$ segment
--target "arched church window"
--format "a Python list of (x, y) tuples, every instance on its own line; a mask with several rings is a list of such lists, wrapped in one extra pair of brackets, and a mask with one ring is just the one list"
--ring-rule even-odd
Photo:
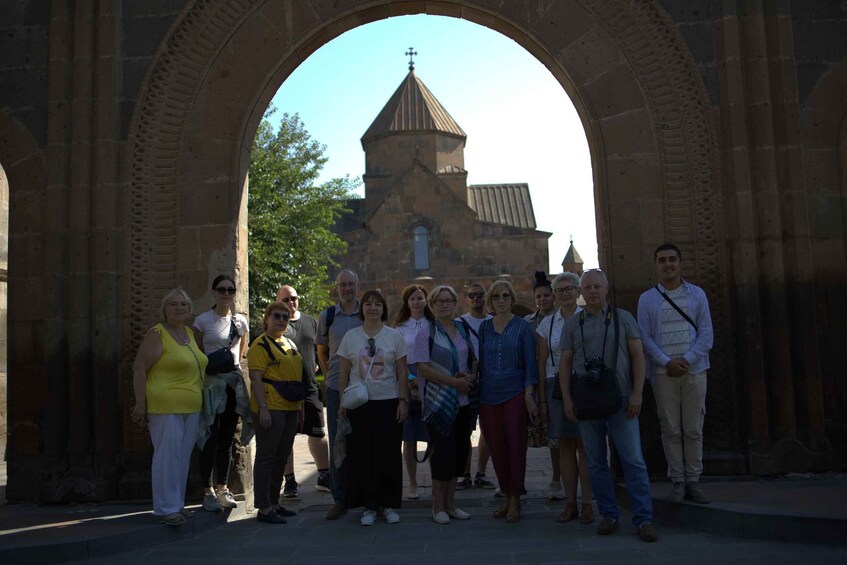
[(424, 226), (419, 226), (414, 229), (414, 254), (415, 270), (424, 270), (429, 269), (428, 236), (428, 231)]

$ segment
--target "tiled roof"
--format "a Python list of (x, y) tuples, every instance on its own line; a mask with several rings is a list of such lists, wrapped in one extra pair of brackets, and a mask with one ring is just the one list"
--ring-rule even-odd
[(463, 138), (467, 135), (416, 75), (414, 71), (410, 71), (365, 133), (361, 139), (362, 143), (376, 137), (391, 133), (410, 131), (437, 131)]
[(584, 263), (579, 254), (576, 250), (571, 240), (570, 245), (562, 262), (562, 265), (573, 264), (582, 264)]
[(529, 189), (526, 183), (514, 184), (474, 185), (468, 186), (468, 204), (477, 214), (479, 219), (483, 221), (530, 229), (536, 229), (536, 223)]

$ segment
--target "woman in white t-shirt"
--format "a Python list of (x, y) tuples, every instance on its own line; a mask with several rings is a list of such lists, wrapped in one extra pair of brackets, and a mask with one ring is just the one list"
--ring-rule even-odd
[(351, 381), (363, 381), (367, 387), (369, 400), (359, 408), (347, 410), (341, 405), (337, 416), (348, 417), (352, 430), (347, 439), (345, 464), (347, 481), (346, 504), (348, 508), (363, 506), (365, 510), (359, 522), (364, 526), (374, 526), (378, 510), (387, 523), (399, 523), (399, 516), (395, 509), (400, 508), (402, 495), (402, 461), (401, 454), (402, 424), (407, 416), (408, 377), (406, 341), (400, 332), (383, 324), (387, 318), (387, 303), (380, 290), (367, 290), (361, 298), (359, 315), (364, 324), (347, 332), (339, 345), (339, 390), (343, 391)]
[(201, 451), (199, 466), (205, 485), (203, 508), (208, 511), (219, 511), (223, 508), (235, 508), (237, 504), (227, 486), (232, 460), (234, 435), (240, 415), (243, 421), (249, 412), (249, 397), (240, 364), (248, 342), (248, 324), (246, 316), (233, 312), (236, 287), (233, 279), (227, 275), (219, 275), (214, 279), (211, 287), (215, 295), (215, 307), (197, 316), (193, 325), (197, 343), (207, 356), (222, 348), (229, 348), (235, 362), (234, 370), (213, 375), (205, 375), (203, 392), (204, 406), (201, 412), (197, 443)]

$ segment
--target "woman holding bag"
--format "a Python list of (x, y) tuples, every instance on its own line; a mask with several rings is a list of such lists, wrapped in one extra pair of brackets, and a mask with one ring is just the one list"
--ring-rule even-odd
[[(197, 342), (203, 352), (211, 358), (204, 381), (204, 406), (201, 412), (197, 443), (201, 451), (199, 466), (205, 485), (203, 508), (208, 511), (219, 511), (223, 508), (236, 508), (237, 504), (227, 486), (232, 461), (234, 434), (240, 417), (246, 419), (249, 409), (249, 396), (239, 362), (246, 352), (248, 340), (248, 325), (246, 317), (233, 311), (236, 287), (233, 279), (227, 275), (219, 275), (213, 281), (211, 287), (215, 294), (216, 306), (196, 317), (193, 327)], [(215, 369), (213, 361), (220, 353), (233, 359), (231, 366)]]
[(345, 392), (338, 412), (339, 418), (346, 416), (349, 420), (352, 430), (347, 439), (347, 453), (345, 463), (347, 470), (346, 504), (348, 508), (365, 507), (359, 523), (364, 526), (373, 526), (379, 511), (388, 524), (398, 523), (400, 519), (395, 509), (400, 507), (402, 495), (402, 460), (401, 456), (402, 424), (407, 416), (408, 378), (406, 341), (400, 332), (383, 324), (387, 319), (387, 303), (380, 290), (368, 290), (362, 296), (359, 314), (364, 324), (346, 333), (339, 346), (339, 390), (344, 391), (349, 383), (364, 383), (368, 393), (368, 401), (354, 409), (345, 409)]
[(423, 415), (426, 421), (433, 450), (430, 462), (434, 493), (432, 511), (432, 519), (439, 524), (448, 524), (451, 518), (462, 520), (470, 519), (470, 514), (456, 507), (454, 500), (456, 483), (455, 477), (463, 475), (469, 452), (472, 417), (468, 394), (476, 381), (476, 365), (473, 355), (473, 347), (461, 323), (453, 320), (458, 296), (452, 287), (443, 285), (434, 288), (428, 303), (436, 316), (435, 322), (422, 328), (416, 338), (414, 354), (419, 375), (427, 381)]
[(265, 330), (250, 346), (247, 356), (249, 373), (253, 395), (250, 405), (251, 414), (256, 427), (256, 454), (254, 466), (254, 506), (258, 510), (257, 521), (283, 525), (285, 518), (296, 514), (278, 504), (284, 469), (292, 448), (299, 421), (299, 416), (306, 390), (304, 379), (303, 359), (293, 342), (284, 336), (290, 317), (288, 306), (281, 302), (273, 302), (265, 309), (263, 323)]

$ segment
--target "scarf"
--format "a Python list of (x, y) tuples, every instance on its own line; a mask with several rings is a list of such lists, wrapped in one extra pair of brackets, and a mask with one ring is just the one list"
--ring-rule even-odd
[[(458, 412), (458, 391), (455, 387), (443, 385), (427, 381), (425, 391), (425, 407), (423, 415), (424, 421), (432, 426), (441, 434), (445, 436), (449, 435), (454, 421)], [(441, 372), (454, 377), (459, 370), (458, 353), (454, 344), (440, 323), (436, 321), (431, 324), (429, 343), (431, 366)]]

